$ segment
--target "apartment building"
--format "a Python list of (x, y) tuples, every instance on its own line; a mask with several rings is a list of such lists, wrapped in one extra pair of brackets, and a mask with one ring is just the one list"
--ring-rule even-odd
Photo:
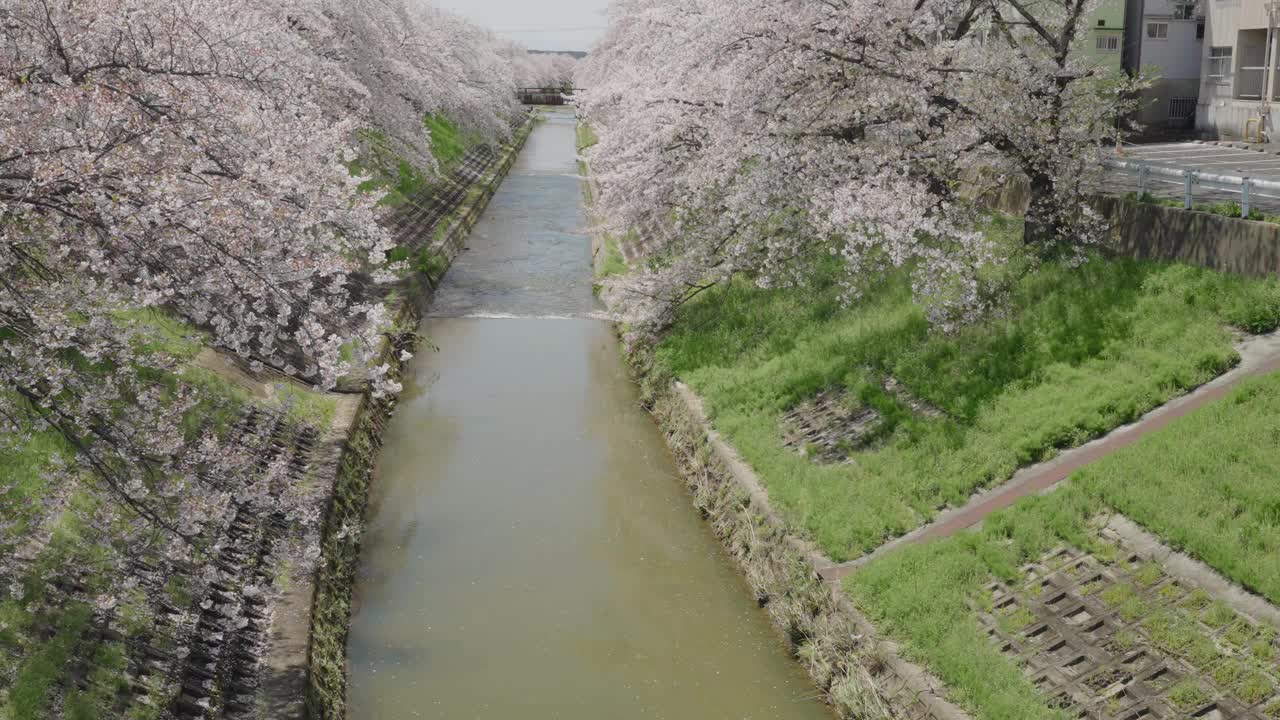
[(1119, 71), (1121, 67), (1122, 51), (1125, 39), (1125, 16), (1126, 0), (1104, 0), (1093, 13), (1088, 22), (1090, 36), (1077, 44), (1079, 55), (1088, 58), (1098, 65)]
[(1201, 66), (1201, 77), (1196, 128), (1203, 134), (1216, 137), (1280, 140), (1280, 129), (1272, 111), (1272, 103), (1280, 96), (1277, 69), (1277, 21), (1280, 17), (1280, 3), (1272, 0), (1202, 0), (1207, 15)]
[[(1197, 99), (1200, 94), (1204, 38), (1207, 30), (1202, 4), (1191, 0), (1128, 0), (1136, 6), (1142, 20), (1131, 24), (1127, 38), (1132, 54), (1128, 61), (1154, 78), (1152, 86), (1143, 92), (1137, 121), (1152, 131), (1193, 129), (1197, 113)], [(1129, 10), (1134, 18), (1138, 15), (1132, 5)]]

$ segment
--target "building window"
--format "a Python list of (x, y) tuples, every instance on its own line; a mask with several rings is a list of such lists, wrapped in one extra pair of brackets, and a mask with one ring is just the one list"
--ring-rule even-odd
[(1176, 1), (1172, 3), (1172, 15), (1174, 19), (1183, 20), (1189, 20), (1195, 17), (1196, 2), (1180, 2)]
[(1208, 75), (1211, 77), (1225, 77), (1231, 74), (1232, 65), (1233, 47), (1211, 47), (1209, 56), (1208, 67)]
[(1146, 24), (1146, 37), (1149, 39), (1167, 39), (1169, 24), (1166, 22), (1150, 22)]
[(1119, 36), (1109, 35), (1107, 36), (1100, 36), (1096, 37), (1096, 50), (1111, 52), (1119, 50), (1120, 45)]
[(1182, 120), (1194, 117), (1196, 111), (1197, 97), (1175, 97), (1170, 99), (1169, 104), (1169, 120)]
[(1197, 25), (1196, 34), (1196, 40), (1203, 40), (1205, 35), (1205, 23), (1200, 21)]

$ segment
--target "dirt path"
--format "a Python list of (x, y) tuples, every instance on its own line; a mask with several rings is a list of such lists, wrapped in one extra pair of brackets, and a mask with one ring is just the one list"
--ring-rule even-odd
[(1062, 453), (1052, 460), (1020, 470), (1007, 483), (974, 497), (964, 506), (943, 511), (931, 522), (906, 535), (884, 544), (871, 553), (855, 560), (821, 569), (821, 575), (828, 581), (837, 582), (864, 565), (905, 545), (938, 540), (979, 524), (991, 513), (1010, 506), (1023, 497), (1052, 490), (1076, 471), (1135, 443), (1147, 435), (1162, 429), (1174, 421), (1225, 396), (1242, 382), (1252, 377), (1280, 371), (1280, 332), (1248, 338), (1237, 347), (1242, 359), (1237, 367), (1190, 393), (1179, 397), (1151, 411), (1134, 423), (1120, 427), (1103, 437)]

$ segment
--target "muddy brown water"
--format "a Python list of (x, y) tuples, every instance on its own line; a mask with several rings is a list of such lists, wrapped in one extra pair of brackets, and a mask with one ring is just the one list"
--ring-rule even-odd
[(422, 354), (412, 362), (399, 412), (389, 426), (371, 504), (350, 640), (350, 717), (354, 720), (414, 718), (572, 720), (612, 718), (831, 720), (827, 710), (692, 505), (661, 435), (638, 405), (610, 325), (594, 318), (580, 182), (575, 176), (573, 115), (556, 110), (537, 130), (450, 274), (422, 331), (439, 350)]

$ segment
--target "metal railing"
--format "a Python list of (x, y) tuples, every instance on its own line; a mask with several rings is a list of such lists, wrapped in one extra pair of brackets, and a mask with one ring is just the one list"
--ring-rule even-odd
[(1113, 191), (1131, 189), (1140, 197), (1144, 195), (1181, 198), (1185, 209), (1193, 209), (1198, 189), (1208, 194), (1209, 199), (1217, 201), (1227, 200), (1237, 202), (1241, 208), (1241, 217), (1248, 218), (1252, 210), (1280, 212), (1280, 180), (1252, 178), (1245, 175), (1235, 175), (1179, 169), (1137, 160), (1129, 160), (1112, 157), (1103, 157), (1101, 163), (1108, 171), (1108, 189)]

